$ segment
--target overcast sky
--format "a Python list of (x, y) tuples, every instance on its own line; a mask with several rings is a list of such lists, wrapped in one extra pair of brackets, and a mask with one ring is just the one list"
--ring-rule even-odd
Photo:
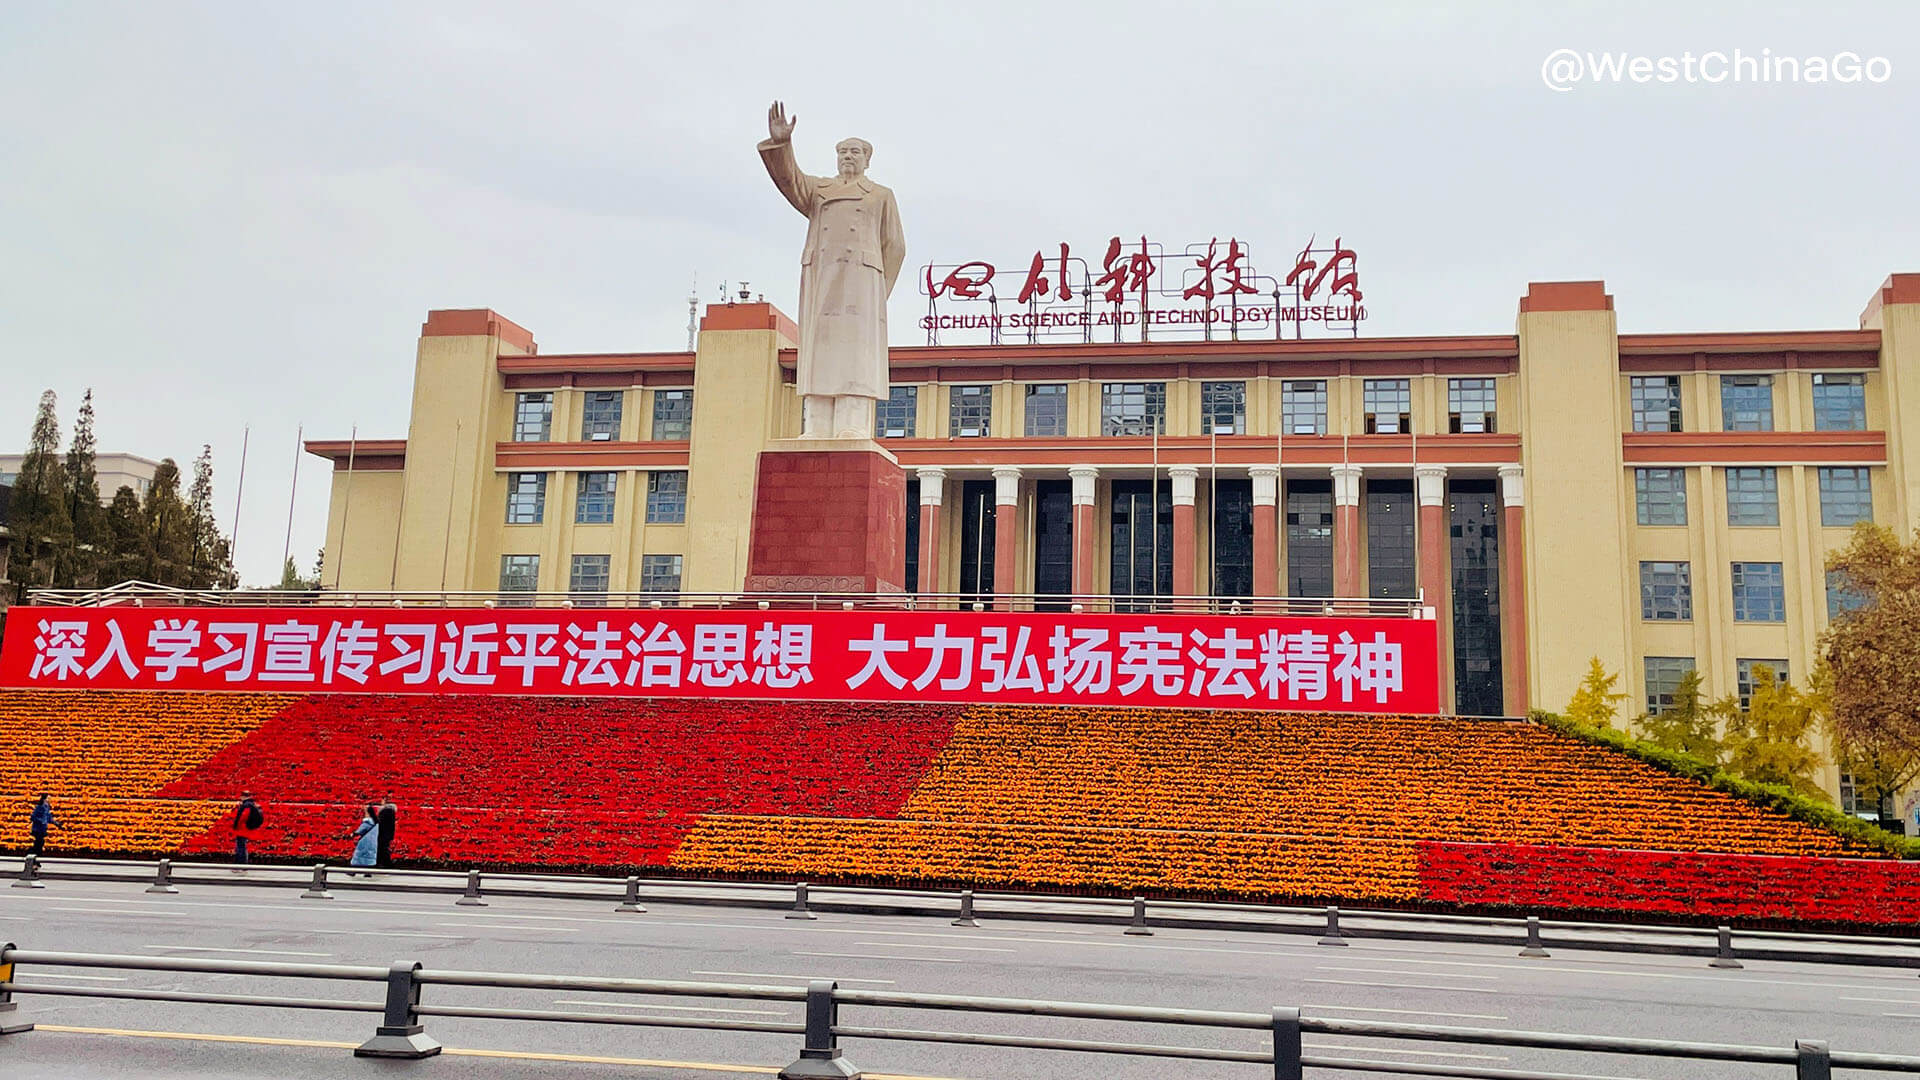
[[(775, 96), (797, 114), (796, 151), (808, 172), (831, 173), (833, 142), (857, 134), (876, 144), (871, 176), (895, 189), (909, 238), (908, 266), (891, 308), (895, 344), (919, 343), (913, 274), (924, 261), (1015, 260), (1063, 239), (1096, 258), (1107, 236), (1144, 233), (1171, 246), (1230, 234), (1271, 255), (1338, 234), (1359, 254), (1371, 335), (1509, 332), (1527, 281), (1604, 277), (1625, 331), (1848, 328), (1887, 272), (1919, 270), (1920, 4), (1571, 4), (995, 3), (759, 4), (9, 3), (0, 24), (0, 445), (24, 446), (40, 389), (59, 392), (64, 440), (83, 389), (94, 388), (101, 448), (182, 460), (214, 446), (223, 529), (231, 524), (243, 429), (252, 429), (236, 551), (247, 583), (278, 580), (297, 424), (311, 437), (404, 437), (418, 328), (428, 309), (489, 306), (534, 331), (543, 353), (683, 348), (689, 286), (743, 280), (791, 313), (804, 223), (773, 190), (753, 151)], [(1541, 66), (1555, 49), (1658, 57), (1708, 53), (1885, 57), (1881, 83), (1583, 83), (1554, 93)], [(304, 570), (323, 538), (326, 463), (303, 460), (291, 547)]]

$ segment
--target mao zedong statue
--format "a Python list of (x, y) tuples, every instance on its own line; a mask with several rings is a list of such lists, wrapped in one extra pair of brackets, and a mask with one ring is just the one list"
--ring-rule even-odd
[(893, 192), (866, 177), (873, 149), (865, 140), (849, 137), (836, 145), (838, 173), (831, 177), (808, 176), (799, 169), (790, 142), (798, 116), (789, 119), (782, 104), (776, 101), (769, 109), (769, 138), (759, 144), (758, 151), (777, 189), (810, 221), (801, 260), (796, 387), (802, 398), (803, 438), (871, 438), (875, 401), (889, 395), (886, 303), (904, 263), (905, 239)]

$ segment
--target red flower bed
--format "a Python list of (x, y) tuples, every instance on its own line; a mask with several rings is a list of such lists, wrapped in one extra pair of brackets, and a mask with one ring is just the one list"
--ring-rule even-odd
[(1529, 910), (1570, 909), (1646, 912), (1686, 916), (1892, 925), (1920, 923), (1920, 863), (1879, 860), (1626, 850), (1533, 845), (1426, 842), (1420, 844), (1420, 896), (1428, 901)]
[[(690, 702), (336, 695), (308, 697), (155, 794), (165, 799), (230, 799), (249, 789), (269, 802), (269, 823), (255, 847), (261, 854), (344, 857), (360, 805), (389, 793), (403, 806), (397, 858), (585, 864), (663, 863), (693, 817), (708, 812), (866, 818), (893, 817), (951, 731), (958, 708), (737, 702)], [(218, 824), (184, 846), (191, 851), (229, 851), (232, 830)]]

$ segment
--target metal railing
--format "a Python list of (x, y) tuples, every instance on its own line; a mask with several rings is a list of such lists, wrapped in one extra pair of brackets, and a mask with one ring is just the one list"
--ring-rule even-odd
[[(799, 1056), (779, 1074), (786, 1080), (850, 1079), (862, 1075), (840, 1046), (841, 1039), (977, 1046), (1267, 1065), (1274, 1080), (1303, 1080), (1311, 1069), (1500, 1080), (1604, 1080), (1590, 1075), (1388, 1061), (1307, 1053), (1308, 1048), (1358, 1056), (1365, 1046), (1306, 1046), (1304, 1034), (1359, 1038), (1793, 1067), (1796, 1080), (1828, 1080), (1835, 1068), (1920, 1075), (1920, 1056), (1835, 1052), (1822, 1040), (1797, 1040), (1790, 1046), (1759, 1046), (1499, 1029), (1380, 1023), (1305, 1016), (1300, 1006), (1276, 1006), (1262, 1012), (1234, 1012), (1011, 998), (842, 990), (833, 979), (796, 986), (708, 983), (546, 974), (430, 970), (411, 960), (376, 966), (214, 960), (29, 950), (0, 945), (0, 1035), (21, 1036), (34, 1026), (20, 1021), (14, 994), (380, 1014), (375, 1033), (352, 1051), (356, 1056), (415, 1060), (439, 1054), (444, 1046), (425, 1031), (425, 1019), (434, 1017), (689, 1029), (803, 1037)], [(841, 1007), (851, 1007), (1160, 1025), (1225, 1032), (1260, 1032), (1265, 1037), (1238, 1049), (1012, 1033), (899, 1028), (842, 1023)], [(610, 1014), (424, 1001), (424, 987), (581, 991), (617, 995), (804, 1003), (803, 1023)], [(21, 968), (53, 967), (369, 983), (385, 987), (382, 1001), (131, 987), (70, 986), (22, 980)]]
[(303, 899), (326, 900), (350, 891), (454, 898), (456, 906), (485, 906), (489, 897), (614, 902), (616, 912), (644, 914), (646, 902), (781, 911), (793, 919), (812, 919), (823, 913), (952, 919), (955, 926), (973, 927), (983, 918), (1025, 922), (1120, 926), (1129, 935), (1151, 935), (1155, 928), (1255, 933), (1314, 938), (1322, 945), (1340, 946), (1368, 939), (1514, 947), (1525, 957), (1545, 958), (1549, 947), (1580, 951), (1702, 957), (1714, 968), (1740, 968), (1743, 961), (1779, 961), (1920, 970), (1920, 938), (1740, 928), (1720, 926), (1550, 920), (1534, 916), (1475, 916), (1403, 911), (1065, 895), (817, 885), (806, 882), (747, 882), (453, 870), (367, 869), (323, 863), (301, 865), (119, 860), (48, 859), (27, 855), (11, 873), (13, 888), (44, 888), (49, 881), (124, 882), (149, 894), (176, 895), (182, 888), (240, 886), (299, 889)]
[(1385, 599), (1366, 597), (1213, 597), (1038, 594), (981, 595), (968, 593), (634, 592), (316, 590), (188, 590), (136, 581), (96, 590), (38, 589), (29, 592), (29, 604), (53, 607), (165, 606), (230, 607), (326, 606), (428, 608), (477, 608), (516, 607), (652, 609), (1046, 612), (1105, 614), (1144, 613), (1307, 617), (1311, 616), (1433, 618), (1423, 599)]

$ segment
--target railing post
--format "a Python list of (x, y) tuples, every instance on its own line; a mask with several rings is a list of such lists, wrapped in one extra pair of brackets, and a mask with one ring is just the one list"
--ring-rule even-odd
[(34, 1024), (12, 1022), (17, 1013), (17, 1005), (11, 1000), (11, 990), (7, 988), (13, 982), (14, 968), (11, 955), (16, 946), (9, 942), (0, 946), (0, 1036), (20, 1033), (33, 1030)]
[(1828, 1043), (1823, 1040), (1796, 1040), (1795, 1049), (1797, 1054), (1796, 1067), (1796, 1080), (1831, 1080), (1831, 1067)]
[(970, 888), (962, 891), (960, 898), (960, 908), (959, 917), (953, 920), (952, 926), (974, 927), (978, 925), (975, 918), (974, 905), (974, 893)]
[(314, 865), (312, 878), (308, 889), (300, 895), (302, 899), (333, 899), (328, 889), (327, 867), (325, 863)]
[(626, 880), (626, 891), (623, 901), (615, 908), (615, 912), (630, 913), (643, 913), (647, 910), (639, 903), (639, 885), (640, 879), (636, 876), (629, 876)]
[(178, 889), (171, 883), (171, 860), (163, 858), (158, 861), (155, 881), (145, 891), (150, 894), (178, 894)]
[(1526, 921), (1526, 940), (1523, 948), (1518, 955), (1522, 957), (1539, 958), (1544, 958), (1550, 955), (1544, 947), (1541, 935), (1540, 924), (1538, 917), (1529, 916)]
[(482, 897), (480, 889), (481, 876), (479, 871), (473, 870), (469, 872), (464, 895), (455, 901), (456, 906), (488, 906)]
[(1328, 906), (1325, 910), (1326, 926), (1324, 934), (1317, 944), (1328, 946), (1345, 946), (1349, 944), (1344, 938), (1339, 926), (1339, 915), (1337, 906)]
[(1136, 896), (1133, 900), (1132, 920), (1129, 926), (1124, 930), (1125, 935), (1142, 936), (1151, 936), (1152, 932), (1147, 926), (1146, 917), (1146, 899), (1142, 896)]
[(1717, 942), (1716, 955), (1709, 963), (1709, 967), (1721, 969), (1741, 969), (1744, 965), (1734, 958), (1731, 940), (1731, 928), (1726, 926), (1719, 926), (1717, 930)]
[(808, 886), (806, 882), (798, 882), (795, 886), (795, 901), (792, 910), (786, 915), (786, 919), (799, 920), (812, 920), (817, 917), (810, 911), (808, 904)]
[(419, 962), (394, 962), (389, 971), (384, 1015), (374, 1037), (354, 1050), (356, 1057), (417, 1059), (440, 1054), (442, 1045), (424, 1033), (416, 1011), (420, 1001), (420, 985), (415, 974), (422, 968)]
[(1274, 1080), (1303, 1080), (1304, 1076), (1302, 1061), (1303, 1054), (1300, 1010), (1296, 1007), (1275, 1007), (1272, 1011), (1272, 1020)]
[(34, 889), (44, 888), (44, 884), (39, 879), (40, 858), (29, 853), (23, 859), (22, 868), (11, 887)]
[(837, 1022), (837, 1004), (834, 995), (837, 984), (830, 980), (811, 980), (807, 987), (804, 1045), (799, 1059), (778, 1073), (779, 1080), (860, 1080), (860, 1071), (843, 1057), (833, 1030)]

